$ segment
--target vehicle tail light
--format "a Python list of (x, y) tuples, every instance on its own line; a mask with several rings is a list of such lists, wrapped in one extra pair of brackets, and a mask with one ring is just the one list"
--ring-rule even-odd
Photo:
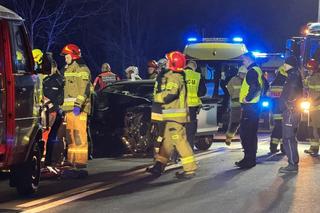
[(4, 155), (6, 151), (6, 145), (2, 144), (0, 144), (0, 155)]

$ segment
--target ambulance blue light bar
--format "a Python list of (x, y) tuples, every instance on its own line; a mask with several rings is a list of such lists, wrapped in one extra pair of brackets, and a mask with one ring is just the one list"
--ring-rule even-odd
[(267, 108), (271, 105), (270, 104), (269, 101), (263, 101), (262, 103), (262, 107)]
[(186, 40), (188, 40), (188, 42), (197, 42), (199, 40), (195, 37), (190, 37)]
[(242, 43), (243, 42), (243, 38), (241, 37), (235, 37), (231, 40), (233, 40), (233, 42)]

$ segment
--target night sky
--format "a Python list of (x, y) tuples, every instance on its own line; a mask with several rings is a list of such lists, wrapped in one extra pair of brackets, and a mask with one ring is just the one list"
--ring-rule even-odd
[[(182, 50), (188, 36), (223, 37), (242, 36), (250, 50), (258, 50), (269, 52), (278, 52), (283, 51), (286, 39), (291, 36), (299, 35), (300, 30), (306, 23), (317, 20), (318, 0), (201, 0), (115, 0), (114, 7), (111, 13), (101, 16), (97, 16), (76, 22), (74, 26), (79, 26), (79, 30), (75, 33), (61, 38), (52, 50), (57, 56), (59, 62), (63, 64), (63, 60), (59, 59), (58, 53), (65, 43), (72, 42), (78, 44), (83, 50), (85, 59), (88, 63), (94, 76), (99, 72), (100, 64), (104, 62), (109, 62), (116, 72), (120, 74), (125, 67), (132, 64), (138, 64), (142, 72), (146, 71), (145, 63), (150, 59), (159, 59), (167, 52), (173, 50)], [(122, 6), (126, 1), (130, 2), (130, 19), (132, 23), (130, 31), (134, 41), (128, 44), (122, 35), (130, 35), (121, 31), (121, 20), (120, 15)], [(108, 43), (111, 40), (121, 44), (121, 50), (115, 50), (116, 48)], [(10, 7), (8, 1), (0, 0), (0, 4)], [(128, 52), (127, 58), (121, 57)]]

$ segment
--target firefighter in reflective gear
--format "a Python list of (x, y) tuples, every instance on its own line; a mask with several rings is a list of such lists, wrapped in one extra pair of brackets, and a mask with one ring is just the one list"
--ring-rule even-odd
[(240, 135), (242, 146), (244, 150), (244, 158), (241, 160), (235, 163), (237, 167), (246, 169), (254, 167), (256, 164), (257, 140), (257, 134), (259, 119), (259, 103), (263, 90), (263, 74), (261, 70), (255, 63), (255, 58), (250, 52), (242, 55), (243, 63), (246, 67), (248, 71), (243, 81), (240, 89), (240, 93), (239, 100), (241, 104), (242, 112), (240, 124)]
[(158, 74), (158, 67), (159, 67), (157, 62), (154, 60), (150, 60), (152, 61), (149, 61), (147, 65), (148, 65), (148, 71), (149, 79), (154, 79), (152, 80), (156, 79), (156, 78)]
[(35, 64), (35, 68), (34, 68), (39, 74), (38, 73), (39, 79), (39, 94), (36, 95), (38, 96), (37, 99), (39, 101), (37, 101), (40, 105), (40, 103), (43, 98), (43, 90), (42, 86), (43, 79), (47, 76), (43, 74), (38, 70), (41, 70), (42, 62), (44, 53), (39, 49), (34, 49), (33, 48), (32, 53), (34, 60)]
[(225, 141), (226, 145), (230, 146), (232, 140), (236, 133), (238, 129), (240, 124), (241, 110), (241, 106), (239, 101), (240, 89), (244, 78), (247, 72), (247, 68), (243, 65), (238, 69), (238, 74), (231, 79), (227, 85), (227, 88), (230, 95), (230, 104), (229, 121), (228, 128), (226, 134), (226, 139)]
[(189, 142), (192, 149), (194, 148), (194, 139), (197, 132), (197, 115), (200, 109), (201, 103), (202, 103), (200, 97), (205, 96), (206, 92), (206, 86), (204, 81), (201, 77), (200, 73), (196, 71), (197, 67), (197, 65), (195, 61), (191, 60), (189, 61), (188, 61), (187, 65), (184, 71), (185, 73), (186, 82), (187, 88), (187, 101), (189, 109), (190, 121), (190, 122), (186, 124), (187, 137), (188, 141)]
[(111, 69), (110, 65), (108, 63), (104, 63), (101, 68), (101, 72), (96, 78), (93, 85), (96, 92), (100, 91), (106, 87), (110, 84), (116, 81), (119, 81), (120, 79), (117, 75), (112, 72)]
[(311, 59), (308, 63), (308, 65), (309, 71), (311, 75), (307, 77), (304, 81), (304, 87), (307, 91), (308, 96), (308, 100), (311, 102), (311, 106), (309, 114), (310, 121), (309, 125), (310, 129), (309, 134), (310, 148), (304, 152), (307, 153), (314, 157), (318, 156), (320, 141), (320, 75), (319, 64), (313, 59)]
[(90, 88), (91, 84), (90, 79), (90, 71), (81, 58), (81, 52), (78, 46), (71, 44), (67, 44), (62, 50), (61, 54), (65, 56), (66, 64), (64, 74), (65, 79), (64, 100), (63, 109), (66, 113), (66, 139), (68, 143), (68, 153), (67, 158), (69, 163), (71, 163), (76, 168), (81, 168), (86, 167), (88, 158), (87, 126), (87, 117), (90, 110)]
[(272, 102), (272, 109), (273, 129), (271, 134), (270, 149), (270, 153), (274, 154), (278, 152), (278, 145), (281, 144), (280, 147), (282, 153), (284, 153), (284, 150), (282, 142), (282, 114), (279, 107), (279, 99), (281, 95), (283, 89), (283, 85), (284, 85), (288, 75), (285, 70), (284, 66), (280, 66), (276, 72), (276, 76), (274, 80), (270, 85), (269, 91), (267, 92), (267, 96), (271, 98)]
[(154, 102), (161, 104), (162, 112), (160, 113), (152, 113), (151, 117), (153, 121), (161, 121), (165, 122), (165, 125), (163, 141), (159, 153), (155, 157), (156, 162), (153, 167), (146, 170), (156, 176), (161, 175), (175, 147), (181, 157), (181, 161), (183, 168), (183, 172), (179, 173), (176, 173), (177, 178), (181, 178), (186, 179), (194, 177), (197, 166), (193, 152), (187, 140), (185, 125), (189, 121), (186, 88), (183, 69), (184, 69), (186, 61), (184, 55), (177, 50), (166, 55), (168, 62), (168, 70), (164, 75), (164, 77), (160, 87), (161, 91), (155, 94)]
[(298, 145), (297, 141), (296, 136), (297, 131), (300, 120), (300, 113), (297, 105), (300, 98), (302, 97), (303, 89), (302, 81), (298, 67), (298, 61), (295, 56), (290, 56), (286, 58), (284, 66), (288, 76), (279, 100), (280, 105), (280, 109), (282, 113), (283, 118), (282, 125), (282, 137), (284, 149), (286, 154), (288, 158), (288, 165), (285, 167), (281, 167), (279, 170), (280, 173), (295, 172), (299, 171), (298, 170), (299, 157), (298, 150)]

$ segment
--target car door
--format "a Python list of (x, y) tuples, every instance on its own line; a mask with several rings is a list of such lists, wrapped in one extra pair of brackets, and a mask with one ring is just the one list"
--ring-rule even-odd
[[(6, 92), (5, 83), (5, 71), (4, 66), (0, 66), (0, 167), (2, 167), (5, 159), (6, 150), (5, 145), (6, 145), (5, 134), (6, 130), (5, 119), (6, 99), (6, 95), (5, 90)], [(4, 43), (0, 42), (0, 64), (3, 64), (5, 59), (4, 58)], [(0, 41), (5, 41), (4, 40), (3, 37), (3, 21), (1, 21), (0, 24)]]
[(31, 139), (34, 132), (35, 127), (38, 123), (38, 111), (37, 104), (39, 100), (36, 99), (36, 86), (39, 78), (33, 74), (33, 70), (30, 51), (26, 34), (22, 22), (16, 21), (11, 21), (9, 27), (10, 27), (11, 41), (11, 51), (13, 74), (15, 89), (15, 98), (14, 102), (15, 114), (15, 121), (16, 125), (15, 129), (16, 135), (14, 142), (14, 154), (15, 156), (14, 161), (19, 162), (24, 159)]

